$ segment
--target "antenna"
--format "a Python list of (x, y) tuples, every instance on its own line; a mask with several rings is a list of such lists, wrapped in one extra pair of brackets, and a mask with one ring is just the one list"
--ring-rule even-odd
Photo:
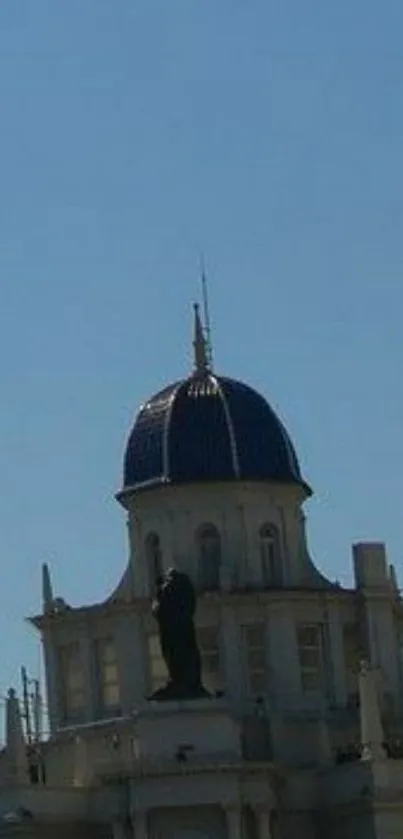
[(209, 310), (209, 306), (206, 273), (204, 260), (202, 257), (201, 262), (201, 272), (202, 294), (203, 308), (205, 327), (207, 355), (210, 368), (212, 369), (213, 365), (213, 355), (211, 335), (211, 326)]

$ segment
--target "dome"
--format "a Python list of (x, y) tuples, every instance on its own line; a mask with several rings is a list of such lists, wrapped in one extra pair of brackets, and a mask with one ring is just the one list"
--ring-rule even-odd
[(214, 374), (208, 369), (198, 369), (194, 374), (181, 381), (171, 384), (149, 399), (140, 409), (129, 437), (125, 454), (123, 491), (144, 489), (148, 487), (214, 481), (272, 481), (301, 485), (310, 495), (310, 489), (303, 480), (294, 447), (283, 424), (263, 397), (249, 386), (239, 381)]

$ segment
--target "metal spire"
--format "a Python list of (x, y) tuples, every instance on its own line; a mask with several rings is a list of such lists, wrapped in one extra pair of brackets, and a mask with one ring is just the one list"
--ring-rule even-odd
[(194, 304), (194, 338), (193, 342), (194, 352), (194, 367), (196, 373), (205, 373), (212, 370), (213, 364), (210, 321), (205, 267), (203, 257), (200, 261), (202, 301), (203, 306), (204, 324), (200, 312), (200, 306), (198, 303)]
[(201, 262), (201, 273), (202, 295), (204, 316), (206, 347), (207, 356), (210, 369), (213, 369), (213, 357), (211, 333), (211, 328), (209, 308), (207, 285), (207, 280), (204, 260), (202, 257)]
[(199, 304), (195, 303), (194, 306), (194, 338), (193, 342), (194, 352), (194, 365), (196, 373), (206, 373), (209, 369), (209, 364), (207, 348), (207, 343), (200, 315)]

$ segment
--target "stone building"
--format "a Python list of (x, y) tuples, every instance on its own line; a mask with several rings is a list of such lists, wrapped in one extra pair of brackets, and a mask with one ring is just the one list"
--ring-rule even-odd
[[(127, 518), (129, 553), (127, 565), (117, 589), (101, 604), (73, 607), (54, 594), (48, 567), (43, 568), (43, 611), (31, 621), (43, 640), (50, 733), (46, 739), (27, 744), (17, 697), (11, 690), (7, 702), (6, 747), (0, 757), (0, 836), (73, 837), (128, 839), (351, 839), (359, 837), (389, 839), (403, 836), (402, 660), (401, 655), (402, 605), (393, 567), (388, 566), (383, 543), (353, 546), (354, 588), (348, 589), (326, 579), (312, 562), (306, 537), (304, 503), (312, 492), (300, 469), (296, 452), (284, 426), (264, 398), (247, 385), (214, 373), (200, 316), (195, 308), (194, 373), (153, 396), (140, 408), (127, 442), (122, 488), (116, 496)], [(158, 576), (171, 566), (187, 573), (199, 594), (196, 622), (205, 685), (211, 696), (203, 699), (157, 702), (148, 698), (167, 678), (150, 606)]]

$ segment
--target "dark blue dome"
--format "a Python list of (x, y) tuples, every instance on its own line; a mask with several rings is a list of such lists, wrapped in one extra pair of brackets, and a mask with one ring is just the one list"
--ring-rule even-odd
[(124, 459), (124, 490), (145, 488), (158, 485), (210, 481), (275, 481), (300, 484), (310, 492), (302, 477), (294, 447), (282, 423), (262, 396), (248, 386), (238, 381), (205, 372), (170, 385), (155, 395), (140, 409), (129, 438)]

